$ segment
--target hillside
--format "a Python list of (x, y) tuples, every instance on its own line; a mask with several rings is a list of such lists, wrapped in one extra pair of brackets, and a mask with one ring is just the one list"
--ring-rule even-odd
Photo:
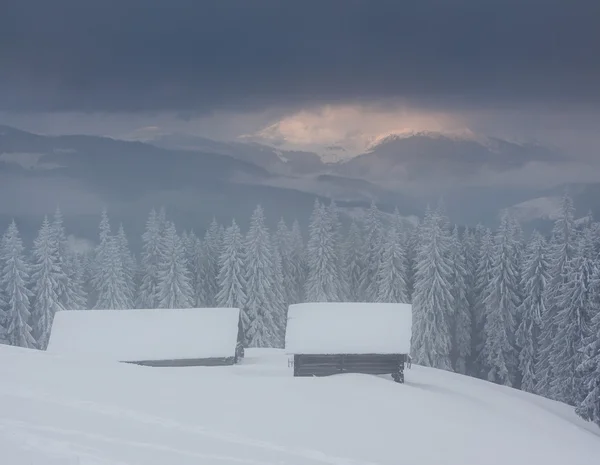
[(267, 185), (272, 174), (255, 164), (218, 153), (196, 151), (170, 150), (139, 142), (130, 142), (103, 137), (83, 136), (42, 136), (0, 125), (0, 230), (4, 229), (12, 217), (17, 219), (26, 238), (31, 240), (45, 214), (51, 214), (59, 204), (68, 225), (75, 235), (91, 239), (96, 239), (100, 210), (106, 206), (116, 222), (122, 222), (132, 237), (140, 237), (149, 209), (164, 206), (181, 229), (194, 229), (202, 234), (214, 216), (221, 223), (229, 224), (234, 217), (243, 228), (256, 204), (262, 204), (270, 221), (275, 224), (283, 215), (289, 222), (296, 218), (306, 223), (312, 209), (315, 195), (283, 186)]
[(331, 465), (507, 465), (559, 464), (588, 465), (593, 457), (600, 457), (600, 430), (576, 418), (570, 407), (518, 391), (455, 374), (415, 366), (406, 373), (406, 385), (399, 385), (383, 378), (360, 375), (344, 375), (325, 378), (292, 378), (286, 356), (277, 351), (250, 350), (241, 366), (179, 369), (160, 369), (58, 357), (36, 351), (0, 346), (0, 413), (0, 448), (4, 460), (11, 465), (134, 465), (248, 464)]
[[(505, 183), (535, 163), (561, 170), (566, 161), (560, 154), (539, 146), (515, 144), (495, 139), (473, 140), (426, 134), (386, 138), (367, 153), (336, 163), (323, 163), (315, 153), (282, 151), (255, 143), (223, 142), (183, 135), (171, 135), (146, 143), (91, 136), (44, 136), (0, 125), (0, 231), (13, 218), (17, 219), (26, 240), (31, 241), (45, 214), (51, 213), (60, 204), (67, 224), (77, 237), (96, 239), (99, 213), (105, 205), (116, 223), (123, 222), (126, 230), (134, 238), (140, 235), (149, 210), (164, 205), (179, 228), (202, 233), (213, 217), (227, 225), (234, 217), (243, 230), (255, 205), (261, 203), (272, 226), (283, 216), (289, 221), (296, 219), (305, 224), (310, 216), (315, 197), (335, 199), (341, 207), (362, 210), (374, 199), (384, 211), (392, 211), (397, 206), (403, 216), (422, 215), (428, 203), (434, 205), (442, 194), (452, 221), (473, 226), (480, 222), (494, 227), (501, 210), (515, 205), (525, 225), (547, 215), (527, 203), (537, 198), (562, 196), (563, 185), (550, 188), (527, 184), (515, 185)], [(578, 214), (598, 213), (598, 184), (582, 184), (573, 188)]]

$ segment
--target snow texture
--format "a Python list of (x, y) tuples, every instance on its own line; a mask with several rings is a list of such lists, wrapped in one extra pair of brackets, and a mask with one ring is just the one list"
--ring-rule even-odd
[(408, 354), (410, 350), (412, 319), (412, 306), (408, 304), (386, 303), (308, 303), (289, 306), (285, 349), (288, 354)]
[(351, 374), (320, 378), (294, 378), (283, 353), (271, 350), (248, 350), (241, 366), (160, 369), (113, 363), (91, 364), (84, 360), (0, 345), (0, 366), (4, 367), (0, 381), (0, 450), (3, 464), (10, 465), (318, 465), (532, 465), (590, 465), (600, 454), (600, 438), (597, 427), (576, 417), (569, 406), (512, 389), (452, 373), (413, 365), (406, 375), (406, 384), (400, 385), (385, 377)]
[(197, 308), (185, 309), (61, 311), (56, 313), (47, 351), (59, 354), (70, 354), (92, 358), (100, 358), (115, 361), (134, 361), (188, 359), (218, 357), (231, 357), (235, 355), (238, 333), (239, 308)]

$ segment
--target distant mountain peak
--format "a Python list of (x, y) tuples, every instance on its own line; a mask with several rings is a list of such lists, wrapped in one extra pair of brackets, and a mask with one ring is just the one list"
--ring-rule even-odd
[(475, 133), (466, 127), (464, 129), (455, 131), (430, 131), (426, 130), (418, 131), (411, 130), (407, 131), (382, 135), (374, 139), (368, 146), (365, 152), (370, 152), (381, 146), (393, 143), (400, 140), (412, 138), (444, 139), (453, 140), (466, 140), (482, 142), (488, 138)]

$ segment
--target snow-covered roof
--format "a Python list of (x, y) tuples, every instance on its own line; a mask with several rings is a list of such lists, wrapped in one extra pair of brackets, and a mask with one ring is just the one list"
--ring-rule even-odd
[(95, 310), (60, 311), (55, 315), (48, 347), (49, 352), (93, 357), (125, 362), (130, 361), (138, 361), (230, 357), (234, 356), (238, 337), (239, 308), (196, 308), (192, 309)]
[(376, 303), (334, 303), (308, 303), (289, 306), (285, 348), (287, 354), (405, 354), (410, 352), (410, 347), (412, 320), (412, 306), (408, 304)]

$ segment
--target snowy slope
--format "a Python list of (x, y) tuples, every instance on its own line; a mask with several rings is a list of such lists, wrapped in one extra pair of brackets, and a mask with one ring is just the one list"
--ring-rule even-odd
[(366, 375), (343, 375), (324, 378), (292, 378), (286, 356), (276, 351), (249, 351), (242, 365), (230, 367), (152, 368), (106, 362), (90, 363), (46, 353), (0, 346), (0, 455), (3, 463), (14, 465), (189, 465), (193, 464), (388, 465), (533, 465), (588, 465), (600, 456), (600, 432), (575, 417), (570, 407), (510, 389), (450, 373), (417, 367), (407, 370), (405, 385)]
[(531, 199), (513, 206), (508, 209), (519, 221), (526, 222), (538, 219), (556, 220), (560, 216), (562, 197), (560, 196), (556, 196), (552, 197), (542, 197)]

